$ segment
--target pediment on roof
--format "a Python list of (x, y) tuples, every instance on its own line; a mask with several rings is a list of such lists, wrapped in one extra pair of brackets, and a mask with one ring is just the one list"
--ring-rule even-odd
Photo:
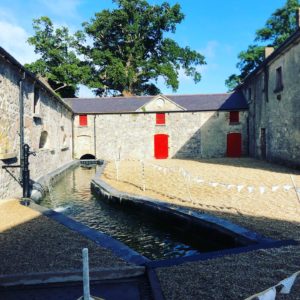
[(136, 110), (136, 111), (141, 112), (141, 111), (146, 112), (167, 111), (183, 111), (186, 109), (176, 103), (165, 96), (161, 95), (158, 95), (156, 96), (150, 100), (145, 104)]

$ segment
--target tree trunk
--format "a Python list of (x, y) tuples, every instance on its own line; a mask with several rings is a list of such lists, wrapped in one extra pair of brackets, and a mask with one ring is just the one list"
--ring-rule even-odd
[(133, 94), (132, 93), (132, 92), (128, 90), (123, 90), (122, 92), (122, 96), (126, 97), (130, 97), (135, 95)]

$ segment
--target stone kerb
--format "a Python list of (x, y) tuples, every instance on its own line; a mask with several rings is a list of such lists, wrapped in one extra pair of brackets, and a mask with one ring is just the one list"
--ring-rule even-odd
[(274, 241), (259, 234), (220, 218), (219, 218), (206, 214), (199, 213), (186, 208), (179, 207), (159, 200), (146, 197), (142, 197), (118, 191), (109, 185), (100, 178), (106, 166), (106, 162), (104, 162), (102, 166), (98, 168), (95, 176), (92, 180), (91, 185), (92, 192), (110, 202), (137, 206), (140, 209), (145, 209), (160, 215), (165, 214), (179, 219), (179, 220), (188, 222), (192, 224), (199, 225), (212, 230), (225, 234), (234, 239), (243, 245), (247, 245), (261, 243), (266, 243)]

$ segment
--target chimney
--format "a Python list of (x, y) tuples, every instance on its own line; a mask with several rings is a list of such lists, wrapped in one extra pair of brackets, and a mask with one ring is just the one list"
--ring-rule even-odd
[(298, 7), (296, 15), (297, 28), (300, 28), (300, 7)]
[(265, 59), (269, 56), (274, 52), (274, 47), (265, 47)]

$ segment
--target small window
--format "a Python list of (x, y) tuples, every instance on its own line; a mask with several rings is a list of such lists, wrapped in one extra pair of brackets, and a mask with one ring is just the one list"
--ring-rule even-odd
[(37, 115), (40, 113), (40, 91), (38, 87), (34, 87), (34, 98), (33, 113)]
[(250, 88), (248, 88), (248, 101), (251, 102), (252, 100), (252, 89)]
[(276, 83), (274, 92), (276, 93), (282, 91), (283, 89), (283, 84), (282, 71), (282, 67), (280, 67), (276, 69)]
[(88, 125), (87, 122), (87, 115), (80, 115), (79, 118), (79, 125), (82, 126), (87, 126)]
[(41, 136), (40, 134), (39, 148), (42, 149), (47, 147), (48, 136), (48, 132), (46, 131), (42, 131)]
[(229, 118), (230, 120), (230, 124), (235, 123), (239, 123), (239, 112), (237, 111), (231, 111), (230, 114)]
[(156, 116), (156, 125), (165, 125), (165, 113), (157, 113)]

